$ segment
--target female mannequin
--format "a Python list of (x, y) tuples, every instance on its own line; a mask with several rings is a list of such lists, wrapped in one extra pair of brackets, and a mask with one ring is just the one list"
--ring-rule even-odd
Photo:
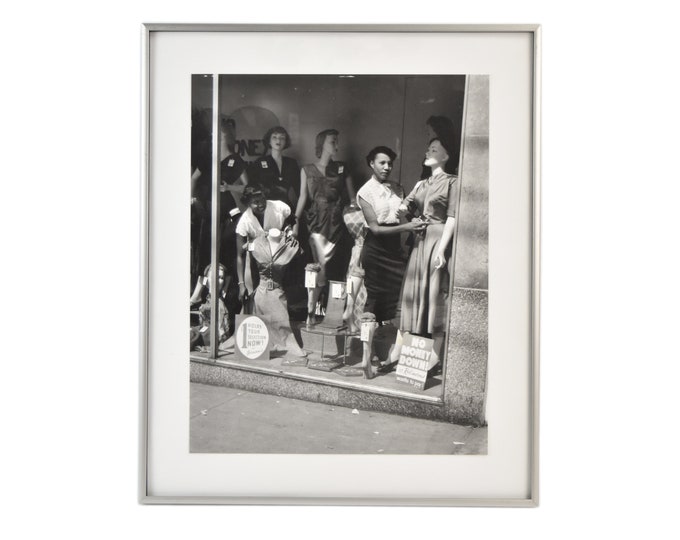
[(303, 167), (300, 177), (300, 197), (296, 210), (296, 223), (292, 233), (297, 236), (299, 228), (298, 222), (306, 209), (306, 220), (310, 235), (310, 245), (313, 258), (320, 267), (315, 288), (311, 289), (308, 299), (308, 312), (307, 323), (312, 325), (317, 304), (322, 289), (327, 283), (327, 264), (333, 256), (339, 243), (346, 232), (343, 221), (342, 210), (344, 204), (355, 198), (351, 179), (344, 163), (332, 159), (338, 154), (338, 130), (328, 129), (319, 133), (316, 137), (316, 161)]

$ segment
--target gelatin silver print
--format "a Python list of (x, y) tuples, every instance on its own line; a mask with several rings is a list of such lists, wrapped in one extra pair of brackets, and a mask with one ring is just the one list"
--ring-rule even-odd
[(190, 212), (190, 282), (186, 284), (190, 325), (190, 452), (196, 453), (361, 454), (487, 454), (488, 427), (485, 416), (488, 355), (489, 75), (230, 75), (193, 74), (186, 114), (191, 116), (191, 154), (186, 173)]

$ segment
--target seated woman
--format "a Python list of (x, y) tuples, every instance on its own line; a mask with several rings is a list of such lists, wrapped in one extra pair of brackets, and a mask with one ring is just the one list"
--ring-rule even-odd
[[(205, 285), (209, 291), (205, 301), (199, 308), (199, 325), (190, 328), (190, 351), (203, 350), (204, 347), (210, 346), (211, 338), (210, 323), (211, 325), (211, 288), (212, 266), (209, 265), (204, 272)], [(227, 340), (229, 334), (228, 319), (228, 313), (225, 304), (225, 293), (224, 286), (226, 274), (226, 268), (220, 264), (218, 274), (218, 294), (216, 298), (218, 309), (218, 340), (220, 344)]]
[[(219, 259), (222, 267), (225, 269), (224, 290), (223, 294), (229, 317), (229, 336), (233, 333), (235, 318), (235, 314), (240, 312), (242, 306), (238, 298), (238, 289), (236, 275), (236, 236), (235, 229), (241, 216), (239, 208), (233, 208), (229, 213), (222, 226), (220, 253)], [(190, 298), (190, 306), (194, 307), (202, 303), (207, 290), (208, 278), (204, 273), (197, 279), (195, 287)]]

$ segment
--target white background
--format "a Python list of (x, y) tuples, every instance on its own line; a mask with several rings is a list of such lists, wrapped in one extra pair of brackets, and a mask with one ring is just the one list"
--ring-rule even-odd
[[(398, 9), (393, 2), (294, 5), (290, 2), (196, 2), (137, 2), (135, 7), (70, 1), (17, 3), (4, 13), (2, 44), (1, 157), (4, 192), (2, 210), (4, 309), (2, 369), (1, 532), (9, 538), (42, 538), (56, 535), (74, 538), (205, 538), (217, 536), (266, 538), (429, 537), (472, 538), (677, 537), (679, 453), (677, 421), (680, 354), (677, 345), (680, 266), (677, 235), (679, 97), (676, 20), (666, 3), (650, 1), (627, 6), (594, 2), (429, 2)], [(202, 507), (143, 507), (137, 505), (137, 328), (140, 27), (140, 22), (543, 23), (543, 265), (541, 437), (541, 506), (537, 509), (433, 509)]]

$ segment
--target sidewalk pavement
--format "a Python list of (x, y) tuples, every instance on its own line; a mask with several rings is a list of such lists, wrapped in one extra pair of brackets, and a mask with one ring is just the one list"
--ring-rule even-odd
[(278, 453), (325, 454), (487, 454), (487, 427), (472, 427), (311, 402), (211, 385), (191, 383), (190, 438), (190, 451), (198, 453)]

